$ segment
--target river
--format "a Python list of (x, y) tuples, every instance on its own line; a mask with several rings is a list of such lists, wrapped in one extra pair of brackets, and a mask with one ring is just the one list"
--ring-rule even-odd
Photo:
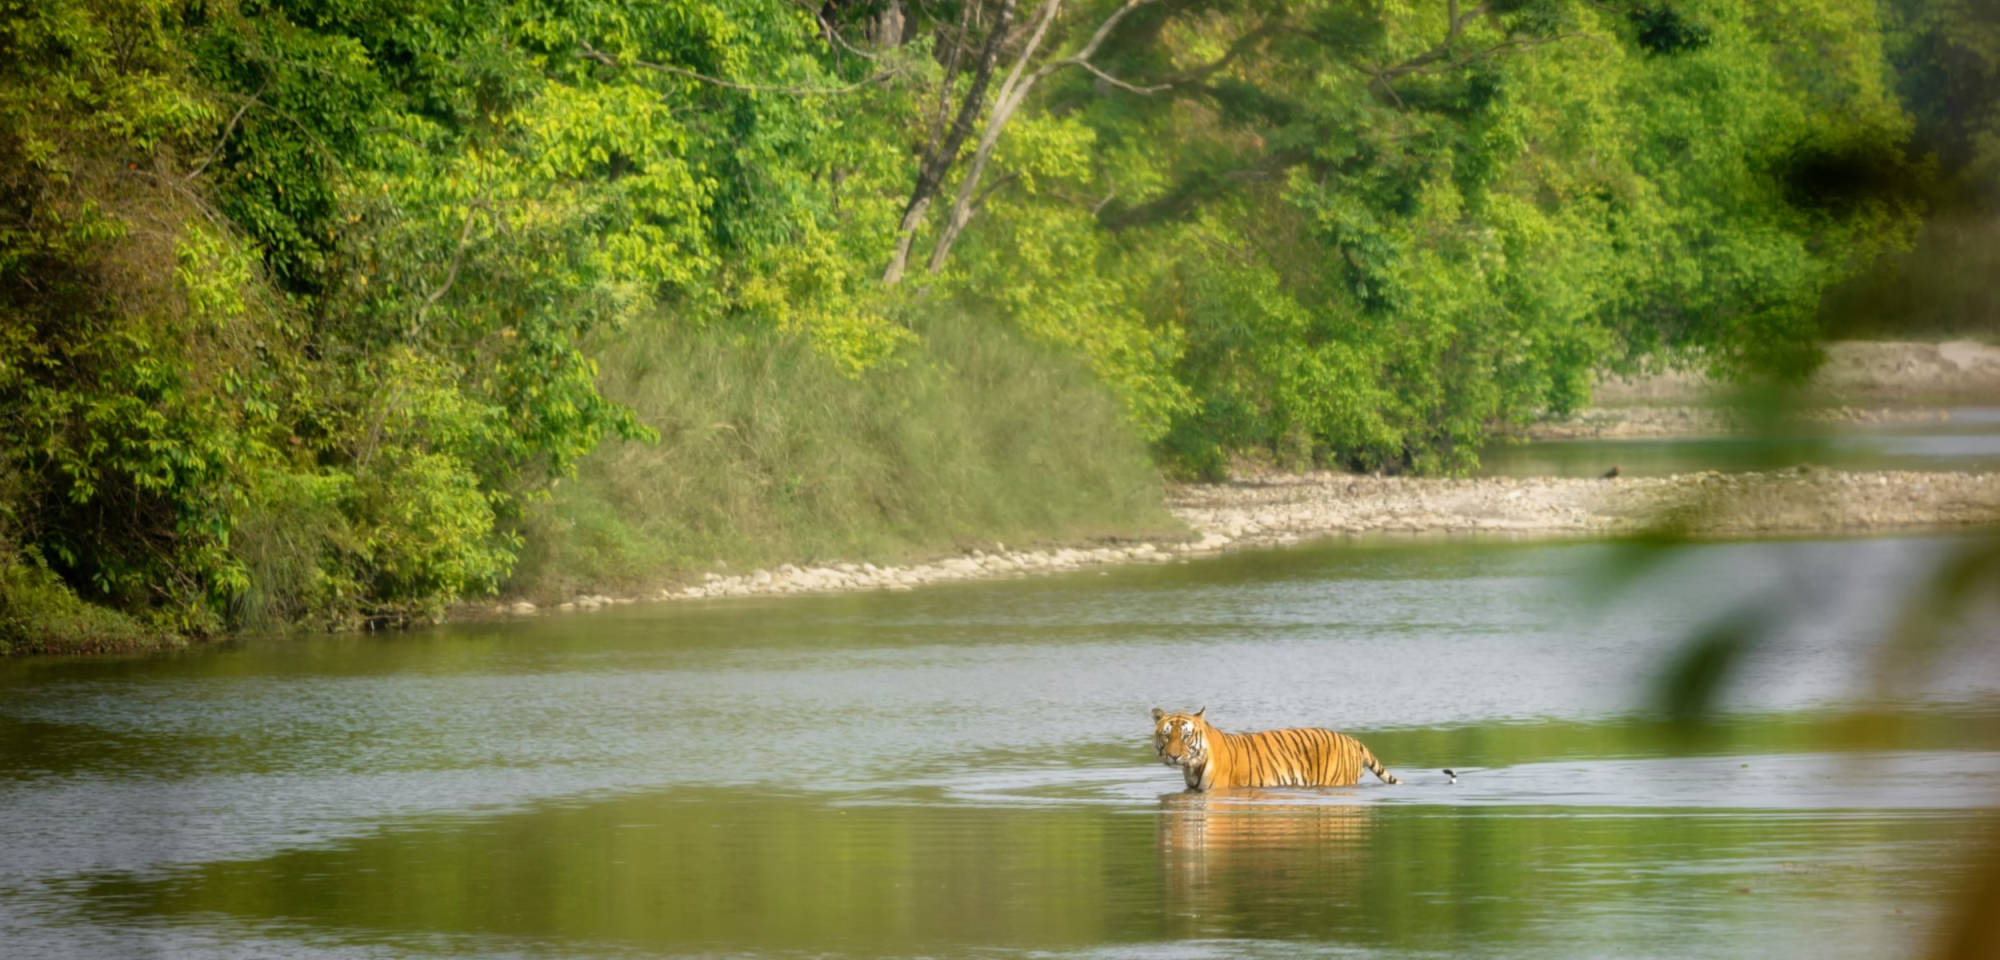
[[(1910, 687), (1882, 688), (1878, 645), (1901, 600), (1960, 541), (1918, 538), (1705, 543), (1641, 566), (1619, 545), (1471, 540), (1363, 541), (891, 593), (673, 603), (382, 635), (255, 639), (158, 658), (0, 662), (0, 952), (9, 958), (240, 957), (1034, 956), (1039, 957), (1900, 957), (1921, 953), (1967, 873), (1966, 851), (2000, 823), (2000, 654), (1973, 643)], [(1149, 708), (1205, 708), (1227, 730), (1322, 724), (1360, 735), (1406, 784), (1196, 796), (1151, 755)], [(1686, 636), (1735, 603), (1766, 601), (1783, 622), (1723, 686), (1720, 722), (1694, 732), (1653, 719), (1661, 670)]]
[(2000, 469), (2000, 407), (1958, 407), (1935, 410), (1936, 419), (1820, 425), (1777, 436), (1747, 432), (1733, 435), (1587, 438), (1494, 444), (1481, 452), (1481, 474), (1489, 476), (1598, 476), (1614, 464), (1627, 476), (1661, 476), (1706, 469), (1732, 471), (1774, 469), (1806, 464), (1849, 470), (1950, 470), (1991, 472)]

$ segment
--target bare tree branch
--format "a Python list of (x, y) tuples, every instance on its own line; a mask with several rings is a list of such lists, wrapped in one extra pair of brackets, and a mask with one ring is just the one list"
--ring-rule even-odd
[(1209, 63), (1182, 71), (1168, 78), (1167, 83), (1176, 86), (1201, 83), (1224, 68), (1280, 29), (1284, 21), (1274, 18), (1266, 20), (1237, 38), (1221, 56)]
[(289, 123), (303, 135), (317, 151), (333, 173), (337, 176), (344, 176), (344, 169), (337, 154), (325, 143), (313, 129), (292, 113), (261, 100), (257, 97), (224, 92), (220, 96), (241, 100), (248, 106), (258, 107)]
[(945, 65), (945, 72), (939, 87), (938, 101), (926, 147), (926, 158), (933, 154), (944, 131), (949, 108), (951, 90), (960, 68), (960, 64), (965, 47), (964, 40), (975, 4), (966, 1), (961, 7), (959, 23)]
[(1127, 0), (1120, 7), (1105, 19), (1084, 47), (1070, 57), (1045, 66), (1038, 74), (1044, 76), (1063, 65), (1079, 63), (1094, 55), (1098, 47), (1121, 20), (1133, 10), (1151, 3), (1156, 0)]
[(1078, 61), (1077, 65), (1112, 86), (1142, 95), (1147, 95), (1172, 88), (1173, 83), (1165, 83), (1140, 87), (1119, 79), (1109, 74), (1087, 61)]
[(1385, 84), (1402, 76), (1439, 72), (1462, 67), (1485, 61), (1508, 51), (1530, 49), (1558, 42), (1583, 38), (1583, 34), (1562, 34), (1548, 37), (1523, 37), (1504, 41), (1462, 57), (1416, 64), (1412, 61), (1374, 74), (1376, 78)]
[(1094, 203), (1090, 208), (1090, 214), (1094, 217), (1098, 216), (1105, 206), (1107, 206), (1115, 197), (1117, 192), (1115, 184), (1109, 187), (1105, 195)]
[(1380, 69), (1377, 73), (1385, 82), (1409, 73), (1417, 72), (1422, 68), (1437, 62), (1447, 60), (1451, 57), (1467, 23), (1487, 13), (1491, 5), (1483, 2), (1462, 14), (1458, 12), (1457, 0), (1449, 0), (1447, 30), (1446, 36), (1440, 44), (1428, 51), (1394, 66)]
[(982, 208), (990, 197), (1019, 178), (1019, 172), (1010, 172), (997, 178), (983, 190), (975, 199), (972, 205), (975, 210)]
[(474, 202), (468, 207), (454, 251), (443, 283), (426, 295), (413, 320), (410, 331), (411, 337), (421, 330), (429, 311), (453, 286), (459, 274), (465, 252), (467, 248), (475, 214), (489, 209), (484, 199)]
[(1395, 90), (1390, 78), (1386, 76), (1380, 70), (1357, 64), (1358, 68), (1369, 75), (1372, 79), (1388, 97), (1398, 109), (1406, 109), (1406, 104)]
[(876, 62), (882, 55), (861, 50), (850, 43), (845, 38), (831, 23), (824, 20), (820, 20), (824, 33), (831, 43), (845, 51), (870, 62)]
[(231, 117), (208, 155), (181, 178), (184, 180), (192, 180), (198, 175), (219, 156), (238, 123), (253, 104), (259, 104), (260, 90), (258, 95), (253, 95), (244, 101)]
[[(1001, 116), (1003, 109), (1007, 117), (1011, 115), (1019, 99), (1046, 73), (1046, 69), (1031, 75), (1026, 88), (1022, 87), (1021, 80), (1022, 72), (1039, 47), (1060, 10), (1063, 0), (1046, 0), (1029, 37), (997, 94), (995, 104), (995, 117)], [(998, 126), (989, 119), (989, 129), (997, 135)], [(1004, 118), (998, 122), (1004, 124)]]
[(1273, 149), (1246, 166), (1217, 172), (1200, 173), (1186, 179), (1157, 198), (1132, 206), (1108, 207), (1109, 195), (1095, 212), (1102, 226), (1113, 231), (1183, 217), (1192, 212), (1201, 202), (1235, 184), (1273, 180), (1293, 167), (1306, 161), (1311, 153), (1307, 148)]

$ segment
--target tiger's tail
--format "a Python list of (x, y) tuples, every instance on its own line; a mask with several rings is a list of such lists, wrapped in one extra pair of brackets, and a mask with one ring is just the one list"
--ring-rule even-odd
[(1359, 747), (1363, 765), (1385, 783), (1395, 785), (1401, 783), (1400, 779), (1387, 771), (1385, 767), (1372, 753), (1369, 749), (1357, 742)]

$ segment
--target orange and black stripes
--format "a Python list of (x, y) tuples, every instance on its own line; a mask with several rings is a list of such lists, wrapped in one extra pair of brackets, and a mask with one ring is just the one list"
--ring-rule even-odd
[(1351, 736), (1321, 728), (1295, 728), (1239, 734), (1224, 733), (1202, 719), (1203, 712), (1170, 715), (1155, 709), (1155, 745), (1163, 763), (1182, 768), (1188, 787), (1199, 790), (1227, 787), (1344, 786), (1356, 784), (1364, 770), (1373, 773), (1388, 784), (1400, 783), (1365, 746)]

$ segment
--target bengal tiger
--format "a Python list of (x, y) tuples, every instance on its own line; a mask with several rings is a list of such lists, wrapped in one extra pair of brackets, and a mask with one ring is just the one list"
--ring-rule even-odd
[(1206, 791), (1216, 788), (1300, 786), (1346, 786), (1356, 784), (1364, 768), (1388, 784), (1400, 783), (1361, 742), (1347, 735), (1321, 728), (1296, 728), (1238, 734), (1225, 733), (1204, 720), (1205, 707), (1192, 714), (1170, 713), (1153, 708), (1155, 750), (1164, 764), (1180, 768), (1189, 790)]

